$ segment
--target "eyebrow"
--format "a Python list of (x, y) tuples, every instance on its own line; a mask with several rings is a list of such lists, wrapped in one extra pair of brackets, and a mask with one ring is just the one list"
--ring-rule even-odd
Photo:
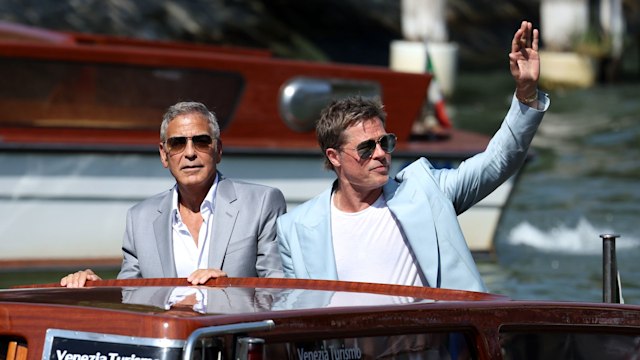
[(200, 134), (190, 135), (175, 135), (167, 136), (167, 138), (184, 137), (188, 137), (186, 138), (198, 136), (207, 135), (213, 138), (215, 138), (214, 136), (208, 133), (198, 133)]

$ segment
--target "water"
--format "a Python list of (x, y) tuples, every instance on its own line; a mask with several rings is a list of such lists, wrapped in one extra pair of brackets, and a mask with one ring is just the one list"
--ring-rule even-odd
[[(598, 235), (605, 233), (614, 233), (622, 235), (616, 242), (618, 265), (622, 283), (623, 297), (626, 303), (640, 304), (640, 229), (637, 225), (640, 220), (640, 85), (636, 83), (601, 86), (586, 90), (562, 91), (550, 91), (552, 104), (533, 142), (537, 156), (524, 170), (502, 219), (496, 237), (497, 261), (479, 263), (480, 270), (490, 290), (517, 299), (602, 301), (602, 241)], [(492, 94), (484, 95), (473, 86), (487, 83), (496, 84), (499, 90), (511, 85), (508, 76), (497, 74), (461, 76), (462, 95), (453, 99), (452, 105), (456, 117), (464, 127), (492, 133), (498, 122), (474, 123), (505, 109), (504, 92), (492, 90)], [(465, 102), (465, 98), (473, 98), (474, 102)]]
[[(621, 275), (625, 303), (640, 304), (640, 235), (640, 150), (640, 85), (635, 83), (572, 91), (550, 91), (552, 104), (533, 142), (537, 156), (523, 171), (497, 231), (495, 260), (479, 262), (479, 268), (490, 291), (518, 299), (602, 302), (602, 244), (599, 234), (616, 233), (622, 235), (617, 242), (618, 267)], [(460, 74), (457, 82), (456, 95), (448, 104), (456, 126), (491, 134), (496, 130), (509, 104), (513, 83), (506, 69), (500, 72), (468, 74)], [(0, 287), (29, 283), (55, 282), (70, 269), (54, 272), (0, 273)], [(114, 278), (117, 271), (102, 269), (100, 273), (106, 278)]]

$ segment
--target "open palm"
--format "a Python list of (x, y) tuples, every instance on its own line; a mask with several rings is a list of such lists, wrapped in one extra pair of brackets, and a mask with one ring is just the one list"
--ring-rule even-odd
[(540, 61), (538, 52), (539, 32), (536, 28), (532, 30), (532, 23), (523, 21), (521, 26), (515, 34), (512, 43), (511, 53), (509, 54), (510, 64), (510, 71), (517, 84), (526, 85), (537, 82), (540, 74)]

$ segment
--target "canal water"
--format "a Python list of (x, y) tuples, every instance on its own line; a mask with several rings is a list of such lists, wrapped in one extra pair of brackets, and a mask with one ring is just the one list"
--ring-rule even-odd
[[(533, 142), (536, 156), (523, 170), (500, 224), (496, 237), (496, 259), (478, 263), (484, 279), (491, 291), (519, 299), (602, 301), (602, 240), (599, 234), (612, 233), (621, 235), (616, 241), (618, 268), (621, 278), (622, 294), (626, 303), (640, 304), (640, 187), (640, 83), (623, 83), (612, 85), (604, 85), (585, 90), (548, 90), (552, 103)], [(514, 87), (505, 70), (505, 74), (476, 74), (461, 77), (458, 83), (461, 88), (450, 105), (458, 126), (491, 133), (500, 121), (489, 120), (494, 116), (499, 118), (506, 107), (505, 91), (497, 90)]]
[[(583, 90), (549, 90), (552, 104), (534, 140), (535, 157), (523, 170), (496, 234), (496, 257), (478, 262), (482, 275), (491, 292), (507, 295), (514, 299), (602, 301), (602, 243), (599, 235), (605, 233), (621, 234), (616, 244), (624, 301), (640, 305), (640, 170), (640, 83), (622, 83)], [(458, 77), (455, 95), (448, 103), (449, 112), (456, 126), (489, 134), (496, 130), (508, 106), (514, 86), (507, 69), (497, 72), (462, 74)], [(54, 282), (67, 272), (36, 272), (9, 273), (0, 271), (0, 287), (31, 283)], [(105, 278), (116, 277), (115, 269), (100, 269)]]

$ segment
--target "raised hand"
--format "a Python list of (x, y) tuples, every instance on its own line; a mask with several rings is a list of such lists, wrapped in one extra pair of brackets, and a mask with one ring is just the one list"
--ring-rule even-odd
[(537, 100), (537, 85), (540, 73), (540, 61), (538, 51), (539, 37), (539, 33), (538, 29), (533, 29), (532, 23), (523, 20), (520, 27), (516, 32), (512, 41), (512, 48), (509, 54), (510, 64), (510, 71), (516, 83), (516, 97), (523, 103), (529, 104)]

